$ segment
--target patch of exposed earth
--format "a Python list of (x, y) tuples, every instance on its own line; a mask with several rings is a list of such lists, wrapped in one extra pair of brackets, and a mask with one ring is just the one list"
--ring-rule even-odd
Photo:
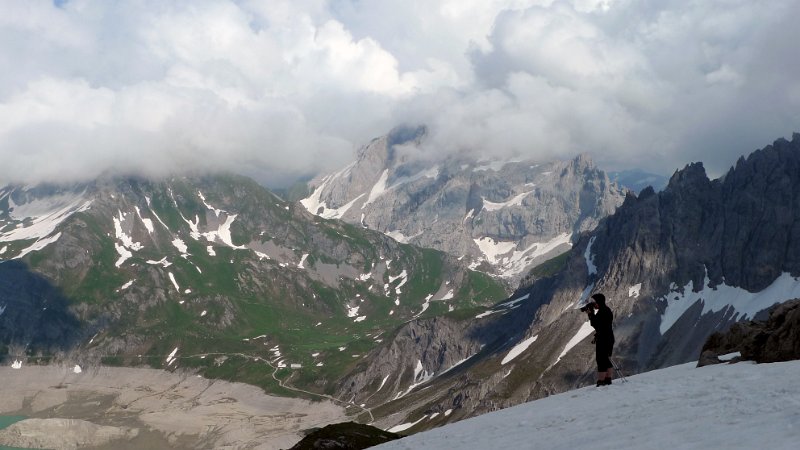
[(88, 447), (102, 449), (186, 448), (241, 449), (277, 449), (290, 447), (302, 438), (302, 430), (347, 420), (344, 409), (329, 402), (315, 402), (267, 395), (261, 389), (247, 384), (205, 379), (189, 373), (180, 374), (153, 369), (98, 367), (75, 373), (71, 367), (45, 366), (24, 366), (19, 369), (0, 366), (0, 415), (21, 415), (29, 418), (0, 431), (0, 445), (22, 447), (68, 449)]

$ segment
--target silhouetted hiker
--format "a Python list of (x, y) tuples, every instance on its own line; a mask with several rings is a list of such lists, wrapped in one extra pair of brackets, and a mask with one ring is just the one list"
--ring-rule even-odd
[(596, 358), (598, 370), (597, 377), (597, 386), (609, 385), (612, 384), (613, 368), (610, 358), (615, 340), (612, 327), (613, 317), (613, 313), (606, 304), (606, 300), (603, 294), (600, 293), (592, 295), (592, 305), (586, 309), (591, 326), (595, 329)]

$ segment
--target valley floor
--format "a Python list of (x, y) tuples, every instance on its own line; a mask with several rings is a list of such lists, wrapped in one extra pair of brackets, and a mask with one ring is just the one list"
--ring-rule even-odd
[(37, 366), (24, 366), (18, 369), (0, 366), (0, 416), (22, 415), (29, 418), (0, 431), (0, 445), (45, 448), (98, 448), (131, 449), (158, 448), (269, 449), (288, 448), (301, 439), (301, 430), (347, 420), (343, 409), (330, 403), (313, 403), (309, 401), (265, 395), (259, 388), (244, 384), (204, 379), (192, 374), (181, 374), (152, 369), (97, 367), (75, 372), (75, 367)]
[(800, 360), (771, 364), (737, 363), (696, 368), (695, 362), (630, 377), (628, 384), (616, 380), (611, 387), (587, 387), (459, 422), (375, 447), (381, 450), (430, 449), (614, 449), (647, 449), (754, 448), (795, 449), (800, 445), (800, 390), (797, 386)]

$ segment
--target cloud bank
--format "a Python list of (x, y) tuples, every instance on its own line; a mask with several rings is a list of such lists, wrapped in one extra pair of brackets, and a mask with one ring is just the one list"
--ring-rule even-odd
[(6, 2), (0, 22), (0, 126), (0, 181), (27, 182), (85, 180), (108, 170), (156, 176), (182, 171), (226, 170), (247, 173), (270, 185), (345, 165), (360, 145), (400, 124), (426, 124), (430, 131), (424, 150), (434, 156), (463, 152), (484, 156), (550, 159), (589, 151), (605, 168), (641, 168), (665, 174), (690, 161), (704, 161), (712, 174), (721, 174), (738, 156), (800, 129), (800, 64), (795, 46), (800, 39), (794, 20), (800, 13), (800, 3), (792, 0), (747, 1), (519, 0), (304, 0), (163, 2), (158, 0), (121, 2), (31, 0)]

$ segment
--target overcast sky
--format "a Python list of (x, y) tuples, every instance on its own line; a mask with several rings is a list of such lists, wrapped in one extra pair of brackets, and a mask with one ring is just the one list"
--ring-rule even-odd
[(740, 156), (800, 129), (799, 1), (793, 0), (648, 0), (293, 0), (93, 1), (7, 0), (0, 7), (0, 181), (34, 182), (89, 179), (106, 170), (157, 175), (186, 170), (222, 169), (248, 173), (268, 185), (340, 167), (353, 159), (357, 148), (399, 124), (426, 124), (430, 131), (424, 150), (433, 156), (461, 152), (500, 157), (565, 158), (587, 151), (606, 169), (641, 168), (666, 175), (690, 161), (704, 161), (711, 175), (721, 175)]

